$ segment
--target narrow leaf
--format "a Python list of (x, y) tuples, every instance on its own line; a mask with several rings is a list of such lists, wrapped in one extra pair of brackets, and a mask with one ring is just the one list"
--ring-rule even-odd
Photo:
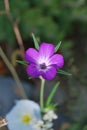
[(52, 104), (51, 104), (43, 108), (42, 112), (46, 112), (48, 110), (46, 109), (53, 110), (55, 111), (57, 106), (58, 106), (58, 103), (54, 103)]
[(50, 105), (51, 102), (56, 91), (59, 86), (60, 83), (58, 81), (53, 88), (46, 102), (46, 106)]
[(22, 65), (26, 65), (27, 67), (28, 63), (29, 62), (24, 61), (16, 60), (16, 62), (22, 64)]
[(58, 103), (53, 103), (55, 104), (51, 104), (46, 108), (52, 109), (50, 110), (54, 109), (53, 110), (58, 106)]
[(72, 74), (63, 70), (59, 69), (58, 72), (59, 74), (68, 75), (66, 76), (71, 76)]
[(57, 52), (61, 44), (61, 41), (60, 41), (55, 48), (55, 54)]
[(39, 45), (37, 39), (36, 39), (34, 34), (32, 32), (32, 35), (34, 43), (36, 49), (39, 49)]

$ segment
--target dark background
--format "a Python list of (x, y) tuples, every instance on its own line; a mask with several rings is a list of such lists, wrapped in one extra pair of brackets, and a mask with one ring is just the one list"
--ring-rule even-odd
[[(58, 124), (61, 130), (65, 130), (70, 124), (69, 130), (87, 130), (87, 1), (85, 0), (30, 0), (9, 0), (10, 10), (13, 20), (18, 22), (18, 27), (22, 37), (24, 45), (25, 50), (30, 47), (34, 47), (34, 45), (31, 34), (33, 32), (38, 39), (40, 43), (44, 41), (50, 43), (54, 43), (55, 47), (60, 40), (62, 43), (60, 48), (57, 53), (62, 53), (65, 59), (65, 65), (63, 69), (73, 74), (69, 76), (58, 75), (55, 80), (46, 83), (46, 89), (45, 98), (46, 98), (50, 91), (50, 90), (56, 82), (56, 81), (60, 80), (61, 82), (60, 86), (54, 97), (54, 102), (59, 102), (58, 111), (59, 117)], [(27, 92), (27, 88), (29, 92), (27, 95), (32, 99), (38, 101), (39, 99), (39, 88), (40, 84), (39, 80), (35, 79), (29, 80), (25, 70), (25, 66), (15, 63), (15, 57), (21, 60), (21, 56), (16, 55), (16, 51), (19, 47), (18, 42), (14, 33), (12, 23), (9, 19), (6, 14), (2, 13), (5, 9), (4, 0), (0, 0), (0, 11), (1, 9), (0, 16), (0, 45), (8, 58), (13, 64), (22, 82), (26, 82), (23, 84), (27, 84), (27, 87), (24, 87)], [(4, 106), (4, 110), (0, 109), (0, 114), (5, 115), (11, 108), (15, 99), (19, 99), (20, 97), (18, 94), (13, 96), (14, 90), (11, 86), (10, 82), (14, 83), (12, 76), (9, 70), (1, 57), (0, 58), (0, 81), (1, 79), (0, 86), (0, 92), (3, 93), (0, 97), (0, 101)], [(10, 95), (11, 100), (7, 100)], [(8, 92), (7, 96), (4, 91)], [(3, 90), (2, 92), (2, 88), (4, 88)], [(7, 106), (6, 103), (4, 103), (7, 102)]]

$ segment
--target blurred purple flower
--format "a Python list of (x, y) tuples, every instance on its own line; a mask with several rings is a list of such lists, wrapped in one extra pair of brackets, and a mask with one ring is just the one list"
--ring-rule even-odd
[(56, 75), (57, 69), (59, 69), (63, 67), (64, 63), (64, 59), (62, 55), (60, 54), (54, 54), (54, 46), (53, 44), (43, 43), (42, 43), (39, 48), (39, 50), (35, 50), (34, 48), (30, 48), (26, 51), (25, 55), (25, 59), (28, 63), (29, 61), (29, 64), (27, 68), (27, 71), (28, 75), (32, 76), (32, 77), (36, 78), (40, 76), (42, 76), (44, 79), (49, 80), (53, 79)]

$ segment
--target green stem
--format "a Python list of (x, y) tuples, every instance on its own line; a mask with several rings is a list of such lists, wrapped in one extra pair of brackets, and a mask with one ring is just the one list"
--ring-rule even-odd
[(44, 104), (44, 90), (45, 80), (41, 77), (40, 76), (41, 81), (41, 85), (40, 98), (40, 104), (41, 110), (43, 110)]

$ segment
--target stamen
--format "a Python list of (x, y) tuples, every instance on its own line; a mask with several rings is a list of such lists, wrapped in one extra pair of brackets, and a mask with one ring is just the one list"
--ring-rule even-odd
[(46, 70), (46, 66), (44, 62), (43, 64), (40, 64), (40, 68), (44, 70), (45, 68)]
[(23, 123), (28, 124), (30, 122), (31, 118), (29, 115), (23, 115), (22, 118), (22, 122), (25, 122)]

